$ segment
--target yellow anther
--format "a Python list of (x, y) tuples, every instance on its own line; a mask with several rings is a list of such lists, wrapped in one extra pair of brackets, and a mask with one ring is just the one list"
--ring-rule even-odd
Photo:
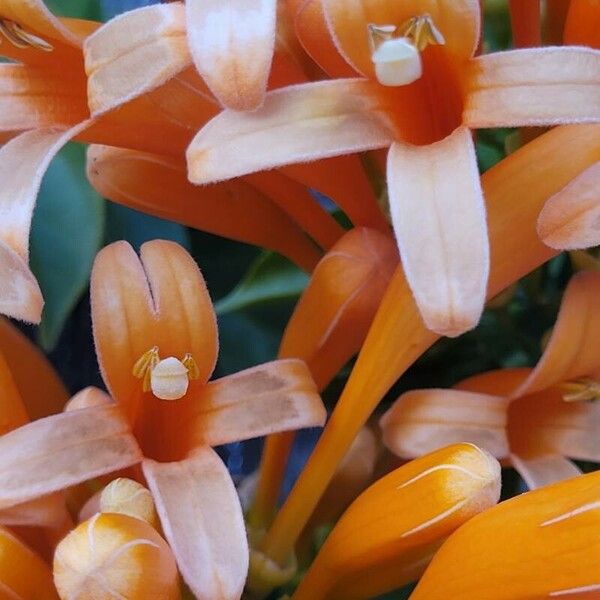
[(600, 400), (600, 382), (590, 378), (582, 378), (563, 383), (560, 387), (564, 390), (563, 400), (567, 402), (579, 402)]
[(52, 51), (54, 49), (52, 45), (43, 39), (33, 34), (28, 32), (17, 23), (7, 19), (0, 19), (0, 33), (2, 33), (6, 39), (16, 47), (22, 49), (32, 48), (48, 52)]
[(429, 15), (421, 15), (410, 19), (399, 27), (392, 25), (368, 25), (369, 40), (371, 48), (371, 57), (375, 67), (376, 77), (382, 85), (395, 87), (410, 84), (422, 77), (422, 63), (420, 53), (430, 44), (444, 44), (445, 40), (434, 24)]
[(188, 378), (191, 380), (195, 380), (199, 378), (200, 372), (197, 364), (190, 353), (186, 353), (186, 354), (183, 358), (182, 363), (188, 371)]
[(143, 391), (146, 392), (151, 390), (151, 374), (153, 370), (158, 364), (160, 360), (159, 355), (158, 347), (155, 346), (143, 354), (136, 362), (133, 367), (132, 372), (134, 376), (140, 379), (143, 379)]

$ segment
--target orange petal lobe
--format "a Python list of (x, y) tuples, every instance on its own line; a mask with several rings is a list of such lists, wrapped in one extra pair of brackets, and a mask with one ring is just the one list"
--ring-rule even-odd
[(185, 34), (185, 9), (181, 2), (145, 7), (121, 14), (99, 29), (86, 39), (84, 47), (85, 66), (88, 77), (88, 98), (90, 109), (94, 115), (103, 113), (158, 87), (188, 66), (191, 62)]
[(253, 110), (259, 107), (264, 100), (274, 50), (276, 22), (276, 0), (260, 0), (250, 3), (245, 0), (188, 0), (186, 4), (187, 34), (191, 53), (196, 67), (215, 95), (223, 105), (236, 110)]
[(542, 45), (541, 38), (541, 9), (539, 1), (523, 0), (509, 0), (513, 44), (514, 48), (534, 47)]
[(572, 0), (569, 4), (567, 16), (564, 31), (563, 41), (565, 45), (586, 45), (596, 49), (600, 48), (600, 8), (598, 4), (598, 0)]
[(323, 425), (326, 418), (326, 413), (313, 380), (304, 362), (294, 359), (288, 359), (271, 362), (224, 377), (209, 383), (195, 399), (195, 412), (190, 418), (192, 431), (192, 445), (204, 444), (215, 446), (262, 436), (273, 433)]
[(593, 598), (598, 593), (598, 571), (600, 567), (600, 540), (597, 533), (600, 522), (598, 495), (600, 473), (591, 473), (512, 498), (472, 519), (451, 536), (438, 552), (412, 595), (413, 600), (427, 600), (484, 598), (491, 600), (526, 598)]
[(153, 495), (165, 535), (176, 557), (179, 571), (198, 600), (239, 600), (247, 575), (249, 557), (243, 514), (235, 488), (226, 467), (212, 449), (205, 447), (198, 449), (188, 458), (179, 462), (163, 463), (147, 460), (143, 463), (144, 474)]
[(569, 123), (596, 123), (600, 121), (600, 51), (579, 47), (525, 49), (495, 53), (478, 57), (472, 61), (468, 75), (466, 102), (463, 117), (465, 124), (473, 128), (484, 128), (510, 126), (539, 126)]
[(582, 173), (554, 196), (548, 200), (541, 212), (538, 222), (538, 233), (545, 244), (556, 249), (581, 249), (600, 245), (600, 161)]
[(484, 306), (489, 268), (489, 253), (485, 209), (471, 134), (466, 128), (460, 128), (443, 141), (422, 148), (396, 142), (388, 154), (388, 182), (392, 219), (406, 276), (426, 326), (440, 335), (456, 336), (477, 325)]
[(296, 162), (308, 162), (328, 157), (388, 146), (392, 140), (391, 126), (379, 107), (374, 85), (367, 81), (357, 79), (319, 82), (290, 87), (268, 93), (263, 106), (252, 114), (226, 110), (209, 122), (195, 137), (187, 151), (189, 179), (196, 184), (209, 183)]

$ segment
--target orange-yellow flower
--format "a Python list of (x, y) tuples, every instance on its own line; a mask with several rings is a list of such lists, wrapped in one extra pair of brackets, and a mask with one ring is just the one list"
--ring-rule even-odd
[(580, 272), (573, 278), (566, 290), (556, 325), (542, 357), (534, 369), (509, 369), (493, 371), (472, 377), (458, 384), (455, 390), (436, 389), (411, 391), (401, 396), (381, 420), (385, 444), (396, 454), (410, 458), (453, 442), (468, 441), (475, 443), (502, 459), (509, 459), (531, 488), (574, 476), (581, 471), (565, 457), (600, 462), (600, 404), (592, 401), (600, 395), (600, 355), (597, 348), (597, 340), (600, 335), (600, 307), (597, 300), (600, 290), (600, 272)]
[[(187, 151), (189, 178), (196, 183), (209, 183), (275, 167), (349, 153), (390, 147), (386, 162), (390, 210), (407, 280), (427, 326), (438, 334), (456, 335), (475, 326), (483, 309), (487, 287), (489, 262), (485, 207), (470, 130), (489, 127), (551, 125), (600, 121), (600, 52), (586, 47), (534, 48), (474, 57), (480, 39), (480, 3), (476, 0), (446, 1), (412, 0), (408, 2), (323, 0), (311, 0), (302, 3), (292, 2), (297, 33), (316, 62), (337, 79), (288, 87), (268, 93), (263, 107), (251, 114), (225, 110), (201, 129)], [(340, 54), (347, 64), (340, 68)]]
[(143, 474), (151, 490), (165, 535), (175, 555), (180, 572), (198, 599), (238, 598), (244, 585), (248, 563), (248, 552), (244, 523), (238, 497), (226, 467), (210, 447), (279, 431), (323, 424), (326, 413), (304, 362), (294, 359), (275, 361), (208, 383), (217, 358), (217, 331), (215, 314), (202, 277), (192, 258), (175, 243), (156, 241), (143, 245), (140, 259), (127, 243), (116, 243), (104, 249), (96, 259), (92, 276), (92, 313), (97, 354), (104, 380), (115, 401), (101, 391), (90, 389), (73, 400), (66, 412), (27, 424), (0, 438), (0, 508), (7, 508), (94, 477), (141, 463)]

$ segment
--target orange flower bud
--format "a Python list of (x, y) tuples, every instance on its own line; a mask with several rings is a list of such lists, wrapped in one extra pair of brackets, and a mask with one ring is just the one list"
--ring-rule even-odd
[(600, 471), (563, 481), (510, 499), (468, 522), (444, 543), (411, 596), (411, 600), (434, 600), (438, 599), (469, 600), (476, 598), (491, 600), (526, 600), (546, 598), (570, 600), (598, 598), (600, 593)]
[(145, 521), (155, 529), (158, 528), (159, 523), (152, 495), (148, 489), (136, 481), (126, 478), (120, 477), (111, 482), (105, 487), (100, 496), (99, 503), (100, 512), (105, 513), (117, 513), (131, 516)]
[(442, 449), (406, 464), (381, 479), (369, 488), (349, 507), (327, 539), (321, 551), (293, 597), (294, 600), (319, 599), (357, 600), (369, 598), (394, 589), (415, 579), (420, 575), (441, 543), (457, 528), (476, 514), (496, 503), (500, 492), (500, 465), (492, 456), (471, 444), (456, 444)]
[(75, 529), (58, 545), (54, 560), (54, 580), (61, 599), (91, 598), (111, 600), (116, 597), (125, 597), (131, 600), (179, 600), (178, 573), (174, 557), (168, 545), (147, 522), (127, 515), (114, 513), (99, 513)]
[(16, 598), (42, 600), (57, 600), (57, 595), (52, 580), (52, 575), (48, 567), (41, 558), (10, 533), (7, 529), (0, 527), (0, 598)]

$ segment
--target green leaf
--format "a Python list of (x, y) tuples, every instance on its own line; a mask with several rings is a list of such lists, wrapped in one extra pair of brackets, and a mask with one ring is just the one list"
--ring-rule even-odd
[(268, 302), (295, 299), (301, 294), (308, 282), (308, 276), (286, 259), (277, 254), (265, 251), (252, 265), (243, 279), (230, 294), (216, 303), (215, 308), (218, 315), (222, 315)]
[(102, 243), (105, 217), (104, 202), (88, 183), (85, 174), (85, 149), (77, 144), (68, 144), (53, 161), (44, 178), (38, 198), (32, 224), (31, 239), (31, 268), (38, 280), (45, 300), (45, 305), (38, 333), (39, 342), (48, 351), (55, 347), (66, 320), (87, 287), (94, 258)]
[(99, 21), (101, 18), (101, 13), (100, 0), (45, 0), (45, 3), (52, 12), (59, 16), (95, 20)]

